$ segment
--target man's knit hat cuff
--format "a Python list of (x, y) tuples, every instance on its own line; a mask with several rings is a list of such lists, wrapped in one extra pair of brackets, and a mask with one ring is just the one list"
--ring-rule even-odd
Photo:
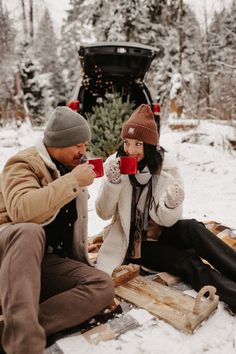
[(91, 140), (91, 136), (90, 132), (86, 126), (84, 130), (82, 126), (77, 126), (79, 127), (74, 127), (62, 130), (63, 131), (57, 131), (55, 135), (55, 131), (47, 131), (47, 132), (44, 136), (44, 137), (43, 141), (46, 146), (61, 147), (66, 147), (76, 145), (82, 143), (84, 143)]

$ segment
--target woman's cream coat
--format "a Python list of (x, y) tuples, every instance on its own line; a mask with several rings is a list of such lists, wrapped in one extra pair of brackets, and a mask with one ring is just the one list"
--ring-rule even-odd
[(87, 188), (79, 186), (75, 176), (71, 173), (61, 176), (55, 165), (52, 161), (43, 143), (41, 141), (37, 146), (28, 148), (18, 153), (9, 159), (6, 164), (0, 177), (0, 238), (2, 228), (12, 224), (30, 222), (45, 225), (49, 223), (54, 219), (61, 208), (76, 197), (76, 202), (78, 218), (74, 225), (73, 254), (75, 259), (88, 263), (87, 244), (87, 233), (88, 211), (87, 203), (88, 199), (88, 193)]
[[(111, 224), (106, 227), (103, 234), (104, 241), (98, 255), (96, 267), (110, 274), (117, 266), (121, 265), (124, 260), (128, 248), (131, 217), (131, 206), (132, 188), (128, 175), (122, 175), (120, 184), (111, 184), (104, 175), (96, 201), (96, 210), (98, 215), (105, 220), (112, 218)], [(156, 203), (152, 203), (149, 213), (151, 219), (159, 225), (169, 227), (176, 223), (180, 218), (182, 214), (182, 204), (174, 209), (166, 208), (164, 200), (167, 187), (174, 183), (178, 183), (183, 187), (183, 182), (178, 169), (166, 152), (162, 169), (159, 177), (153, 175), (153, 196)], [(115, 155), (111, 155), (107, 161), (115, 158)]]

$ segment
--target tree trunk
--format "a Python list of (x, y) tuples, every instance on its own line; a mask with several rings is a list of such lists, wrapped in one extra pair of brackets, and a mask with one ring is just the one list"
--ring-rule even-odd
[(22, 11), (23, 21), (24, 36), (26, 39), (27, 35), (27, 24), (26, 13), (25, 4), (25, 0), (21, 0)]
[(178, 17), (178, 30), (179, 48), (179, 64), (178, 62), (179, 67), (179, 71), (181, 74), (182, 70), (182, 64), (183, 46), (183, 0), (179, 0)]
[(210, 112), (210, 104), (211, 106), (210, 99), (211, 82), (210, 73), (210, 58), (209, 45), (210, 47), (209, 38), (209, 27), (208, 21), (209, 23), (208, 15), (206, 7), (205, 7), (204, 11), (205, 23), (205, 67), (205, 80), (206, 84), (205, 89), (206, 89), (205, 93), (206, 105), (207, 116)]
[(30, 0), (29, 18), (30, 24), (30, 39), (32, 44), (33, 44), (34, 30), (33, 12), (33, 0)]

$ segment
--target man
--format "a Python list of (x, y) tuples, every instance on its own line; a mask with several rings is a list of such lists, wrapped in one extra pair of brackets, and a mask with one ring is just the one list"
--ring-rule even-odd
[(27, 148), (9, 159), (3, 170), (1, 178), (0, 209), (0, 295), (4, 321), (4, 327), (2, 337), (2, 346), (7, 353), (21, 354), (42, 354), (45, 347), (46, 337), (61, 330), (75, 326), (87, 320), (110, 304), (114, 296), (114, 290), (111, 278), (101, 271), (97, 270), (89, 265), (87, 253), (87, 205), (88, 193), (86, 187), (93, 183), (95, 175), (92, 165), (85, 163), (81, 164), (82, 159), (86, 152), (86, 145), (89, 141), (91, 136), (90, 129), (85, 118), (66, 107), (57, 107), (51, 116), (44, 132), (44, 139), (34, 147)]

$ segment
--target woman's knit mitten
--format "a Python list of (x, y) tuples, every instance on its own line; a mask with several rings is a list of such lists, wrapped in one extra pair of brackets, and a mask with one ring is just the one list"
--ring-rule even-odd
[(117, 158), (116, 160), (112, 160), (108, 162), (105, 166), (104, 171), (105, 169), (105, 174), (107, 178), (110, 183), (116, 184), (120, 183), (121, 179), (121, 175), (120, 171), (119, 162)]
[(183, 202), (184, 198), (184, 191), (176, 182), (175, 184), (168, 186), (165, 199), (165, 204), (167, 207), (168, 208), (173, 209), (177, 207)]

